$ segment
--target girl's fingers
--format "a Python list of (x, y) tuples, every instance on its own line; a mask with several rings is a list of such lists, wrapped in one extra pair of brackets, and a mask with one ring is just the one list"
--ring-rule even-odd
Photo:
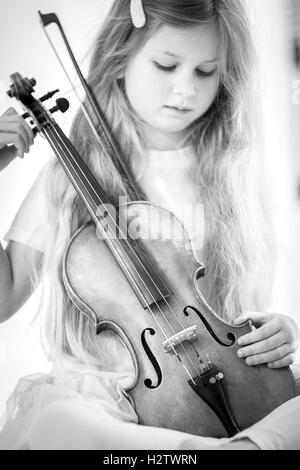
[(280, 331), (281, 327), (280, 323), (274, 319), (266, 323), (257, 329), (239, 338), (237, 342), (240, 346), (244, 346), (250, 344), (256, 343), (256, 342), (264, 340), (274, 335), (279, 331)]
[(20, 158), (24, 158), (24, 153), (28, 153), (30, 147), (34, 141), (34, 136), (32, 131), (24, 119), (18, 114), (14, 108), (8, 108), (0, 117), (0, 171), (8, 165), (15, 157), (17, 154)]
[(1, 133), (0, 131), (0, 158), (1, 156), (1, 150), (6, 151), (4, 147), (8, 145), (12, 144), (16, 147), (17, 151), (17, 155), (21, 158), (25, 157), (24, 156), (24, 152), (29, 151), (29, 148), (22, 136), (20, 134), (8, 133)]
[(19, 115), (19, 120), (23, 126), (23, 129), (25, 129), (28, 138), (29, 146), (33, 145), (34, 141), (34, 136), (32, 131), (30, 127), (24, 119), (20, 116)]
[(251, 345), (243, 347), (244, 348), (239, 349), (237, 353), (238, 357), (242, 358), (259, 354), (264, 353), (270, 351), (279, 347), (285, 343), (283, 336), (280, 331), (274, 335), (264, 340), (263, 340)]
[(278, 360), (273, 362), (269, 362), (268, 365), (269, 368), (280, 368), (289, 366), (295, 362), (296, 358), (296, 354), (292, 352), (292, 353), (287, 354), (286, 356)]
[(21, 138), (24, 144), (24, 151), (29, 152), (29, 148), (31, 144), (31, 139), (26, 130), (24, 125), (19, 121), (17, 122), (0, 122), (0, 148), (5, 145), (13, 143), (15, 144), (16, 140), (16, 136)]
[(18, 115), (18, 116), (13, 115), (11, 116), (6, 117), (5, 121), (1, 121), (1, 117), (0, 120), (0, 133), (4, 124), (4, 123), (8, 123), (11, 126), (18, 131), (18, 130), (23, 133), (26, 138), (30, 147), (34, 142), (34, 137), (33, 133), (31, 129), (27, 123), (22, 117)]
[(28, 144), (26, 141), (26, 136), (24, 136), (24, 133), (4, 132), (0, 132), (0, 147), (1, 147), (12, 144), (16, 146), (19, 149), (23, 151), (28, 151), (29, 149)]
[(252, 366), (260, 364), (271, 363), (279, 361), (288, 355), (293, 354), (291, 350), (291, 346), (289, 344), (285, 344), (271, 351), (266, 352), (261, 354), (254, 355), (249, 357), (247, 357), (245, 361), (247, 365)]
[(13, 145), (9, 146), (5, 146), (4, 148), (0, 149), (0, 171), (1, 171), (9, 165), (12, 160), (17, 156), (18, 152), (17, 148)]
[(12, 107), (8, 108), (2, 115), (3, 116), (18, 115), (17, 111)]
[(14, 109), (15, 108), (10, 108), (1, 116), (0, 117), (0, 133), (5, 123), (10, 123), (14, 125), (14, 129), (18, 129), (23, 132), (25, 131), (29, 145), (32, 145), (34, 142), (34, 137), (33, 133), (31, 129), (27, 123)]
[(235, 326), (236, 325), (244, 323), (249, 320), (250, 320), (257, 326), (262, 324), (272, 319), (272, 315), (268, 313), (255, 312), (247, 311), (237, 317), (234, 321)]
[(0, 144), (1, 142), (1, 135), (3, 132), (10, 133), (14, 133), (21, 134), (24, 140), (28, 146), (32, 145), (34, 139), (33, 134), (31, 130), (25, 121), (20, 117), (17, 119), (13, 116), (12, 116), (7, 117), (4, 122), (0, 117)]

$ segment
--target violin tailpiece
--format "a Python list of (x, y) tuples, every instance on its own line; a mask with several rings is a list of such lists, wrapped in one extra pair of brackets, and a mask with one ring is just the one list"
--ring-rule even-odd
[(224, 374), (216, 366), (212, 365), (209, 370), (194, 378), (188, 381), (189, 384), (198, 395), (199, 397), (203, 399), (216, 414), (221, 421), (228, 434), (229, 438), (233, 436), (241, 430), (238, 426), (231, 411), (230, 405), (226, 395), (223, 381), (224, 379)]

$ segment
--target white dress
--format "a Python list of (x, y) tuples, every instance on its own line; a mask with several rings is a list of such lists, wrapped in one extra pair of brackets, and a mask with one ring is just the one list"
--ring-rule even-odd
[[(53, 418), (53, 405), (58, 403), (76, 408), (84, 407), (88, 419), (89, 411), (101, 421), (108, 417), (125, 422), (137, 423), (137, 417), (133, 407), (123, 390), (128, 379), (127, 375), (116, 372), (104, 371), (100, 372), (95, 368), (85, 366), (71, 358), (64, 358), (63, 364), (57, 364), (48, 375), (40, 373), (29, 375), (20, 379), (15, 389), (9, 398), (7, 404), (7, 409), (2, 419), (3, 427), (0, 433), (0, 449), (10, 449), (27, 450), (31, 448), (30, 441), (38, 420), (51, 404), (51, 413)], [(76, 448), (83, 444), (75, 441), (72, 445)], [(82, 441), (82, 433), (78, 433), (78, 439)]]
[[(259, 423), (231, 439), (220, 439), (204, 438), (175, 431), (138, 425), (138, 421), (133, 404), (123, 389), (130, 378), (126, 373), (110, 371), (100, 371), (95, 368), (81, 364), (73, 358), (62, 358), (61, 364), (55, 364), (50, 374), (36, 374), (21, 378), (8, 400), (6, 413), (2, 418), (2, 428), (0, 434), (0, 449), (179, 449), (220, 449), (229, 442), (247, 437), (263, 449), (300, 449), (300, 433), (298, 427), (300, 416), (300, 396), (280, 407)], [(196, 203), (194, 191), (190, 191), (188, 184), (194, 157), (189, 147), (175, 151), (149, 151), (146, 160), (146, 164), (139, 178), (140, 183), (150, 200), (165, 204), (180, 217), (184, 215), (182, 211), (185, 203)], [(5, 239), (19, 242), (43, 252), (45, 235), (40, 224), (43, 219), (45, 199), (43, 188), (46, 171), (43, 170), (25, 199)], [(193, 220), (186, 218), (185, 224), (192, 237), (203, 236), (203, 228), (197, 226), (194, 232)]]

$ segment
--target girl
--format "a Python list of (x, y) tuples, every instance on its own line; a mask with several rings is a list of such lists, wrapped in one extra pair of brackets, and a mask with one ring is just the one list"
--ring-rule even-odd
[[(182, 204), (205, 204), (205, 242), (202, 248), (197, 242), (201, 236), (199, 229), (187, 218), (186, 226), (207, 268), (206, 282), (202, 290), (210, 305), (226, 320), (239, 323), (251, 318), (257, 328), (240, 340), (239, 356), (250, 365), (267, 363), (269, 367), (283, 367), (293, 363), (298, 337), (297, 325), (287, 316), (252, 312), (265, 310), (270, 293), (272, 247), (268, 212), (261, 190), (261, 163), (257, 161), (257, 153), (250, 150), (255, 137), (251, 72), (254, 64), (254, 53), (243, 3), (239, 0), (115, 0), (95, 42), (88, 80), (120, 145), (125, 160), (148, 199), (166, 205), (180, 217), (184, 217)], [(8, 246), (0, 251), (0, 270), (1, 320), (5, 321), (21, 307), (34, 289), (31, 279), (48, 279), (49, 290), (45, 296), (45, 340), (54, 368), (50, 375), (41, 374), (22, 378), (8, 402), (6, 420), (0, 435), (0, 447), (8, 449), (247, 449), (300, 448), (300, 434), (297, 427), (300, 411), (300, 400), (296, 398), (280, 407), (250, 429), (230, 439), (203, 438), (165, 429), (138, 426), (133, 403), (122, 390), (130, 383), (131, 365), (122, 345), (112, 334), (104, 333), (96, 337), (92, 324), (77, 311), (66, 295), (62, 281), (62, 258), (73, 233), (89, 219), (87, 213), (57, 161), (53, 159), (41, 173), (22, 205), (6, 238)], [(80, 110), (73, 123), (71, 138), (77, 149), (116, 203), (119, 196), (126, 196), (126, 189), (111, 160), (99, 153), (83, 114)], [(16, 153), (22, 158), (33, 142), (32, 132), (13, 109), (9, 109), (0, 119), (0, 161), (4, 167)], [(247, 312), (235, 319), (232, 312)]]

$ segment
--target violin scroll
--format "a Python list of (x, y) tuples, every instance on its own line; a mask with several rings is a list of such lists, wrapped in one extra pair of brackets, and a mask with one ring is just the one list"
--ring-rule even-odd
[(35, 136), (51, 119), (50, 115), (58, 111), (65, 113), (69, 108), (69, 101), (64, 98), (58, 98), (56, 101), (56, 106), (53, 107), (48, 111), (43, 107), (41, 103), (53, 97), (59, 90), (57, 89), (48, 93), (37, 99), (32, 96), (37, 81), (33, 78), (23, 78), (20, 73), (16, 72), (10, 76), (12, 83), (9, 90), (7, 91), (7, 95), (12, 98), (15, 98), (21, 102), (27, 111), (21, 116), (25, 119), (30, 118), (32, 126), (35, 122), (37, 126), (32, 129)]
[(36, 85), (36, 81), (33, 77), (32, 79), (24, 78), (17, 72), (11, 75), (10, 76), (10, 77), (13, 83), (12, 84), (7, 92), (7, 95), (12, 98), (15, 98), (20, 100), (22, 96), (25, 96), (34, 92), (34, 86)]

